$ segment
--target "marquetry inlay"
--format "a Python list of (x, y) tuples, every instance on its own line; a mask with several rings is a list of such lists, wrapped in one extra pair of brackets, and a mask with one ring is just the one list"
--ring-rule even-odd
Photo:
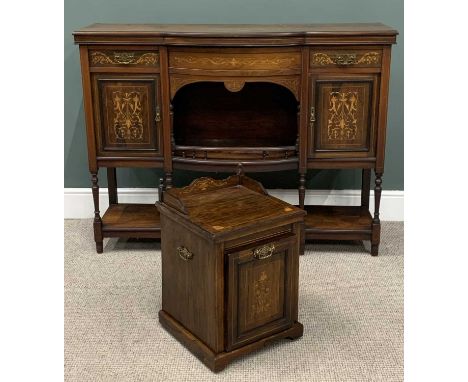
[(174, 68), (197, 69), (204, 69), (223, 70), (227, 69), (250, 70), (262, 70), (294, 69), (300, 69), (301, 57), (300, 52), (280, 53), (246, 54), (207, 54), (183, 52), (175, 52), (169, 55), (169, 66)]
[(351, 141), (356, 138), (358, 118), (358, 108), (361, 108), (360, 102), (357, 91), (335, 91), (329, 93), (328, 123), (327, 127), (328, 139), (332, 140)]
[(257, 281), (256, 279), (253, 286), (254, 290), (254, 300), (252, 305), (251, 310), (254, 316), (260, 315), (264, 315), (272, 309), (271, 300), (272, 282), (265, 271), (262, 271)]
[(289, 77), (281, 78), (283, 77), (278, 77), (273, 79), (269, 81), (276, 83), (285, 87), (289, 89), (294, 95), (297, 100), (299, 100), (299, 93), (300, 81), (298, 77)]
[(231, 92), (236, 92), (241, 91), (245, 84), (245, 81), (241, 80), (226, 80), (228, 81), (224, 81), (224, 84), (225, 88)]
[(326, 66), (329, 65), (375, 65), (380, 63), (380, 52), (367, 52), (363, 54), (355, 53), (328, 53), (318, 52), (312, 54), (312, 65)]
[(157, 53), (149, 52), (107, 52), (95, 51), (91, 53), (91, 65), (135, 65), (150, 66), (154, 66), (159, 62), (159, 57)]
[(135, 91), (128, 92), (122, 91), (114, 91), (112, 94), (112, 100), (114, 108), (113, 129), (117, 139), (129, 141), (140, 141), (143, 137), (143, 113), (141, 100), (142, 98), (142, 93)]

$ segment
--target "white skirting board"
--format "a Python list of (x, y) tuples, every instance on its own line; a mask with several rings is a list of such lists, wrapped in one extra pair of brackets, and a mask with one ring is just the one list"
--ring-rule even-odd
[[(75, 219), (92, 218), (94, 209), (91, 189), (83, 188), (64, 188), (64, 219)], [(306, 190), (305, 205), (360, 205), (360, 190)], [(380, 218), (384, 221), (404, 221), (404, 191), (389, 191), (383, 190), (382, 193), (380, 211)], [(158, 194), (157, 189), (147, 188), (118, 188), (118, 198), (120, 203), (154, 203), (158, 198)], [(268, 190), (269, 194), (292, 204), (298, 204), (298, 191), (293, 189), (274, 189)], [(102, 216), (108, 206), (108, 195), (106, 187), (100, 190), (100, 210)], [(373, 193), (371, 190), (370, 205), (370, 209), (373, 214), (374, 204)]]

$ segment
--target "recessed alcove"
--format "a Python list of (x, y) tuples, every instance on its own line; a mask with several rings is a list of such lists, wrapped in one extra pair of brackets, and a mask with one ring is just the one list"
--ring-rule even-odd
[(266, 82), (238, 82), (234, 83), (212, 82), (205, 81), (189, 84), (178, 90), (173, 99), (173, 132), (176, 149), (181, 147), (227, 148), (225, 147), (250, 148), (294, 148), (297, 142), (298, 126), (297, 114), (298, 110), (298, 102), (290, 90), (277, 84)]

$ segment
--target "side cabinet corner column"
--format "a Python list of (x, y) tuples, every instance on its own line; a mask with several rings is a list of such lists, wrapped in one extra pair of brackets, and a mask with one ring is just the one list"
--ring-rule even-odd
[(171, 134), (172, 128), (171, 124), (172, 122), (170, 106), (171, 103), (170, 98), (169, 80), (168, 59), (168, 48), (162, 45), (159, 50), (160, 54), (161, 81), (162, 97), (162, 111), (163, 133), (164, 159), (164, 171), (165, 175), (164, 180), (164, 189), (170, 189), (172, 186), (172, 173), (173, 169), (172, 162), (172, 149)]
[(310, 54), (309, 47), (302, 47), (301, 79), (301, 91), (299, 131), (299, 204), (300, 208), (304, 209), (305, 201), (306, 184), (307, 162), (308, 127), (309, 127), (308, 115), (309, 95), (308, 87), (309, 65), (309, 56)]
[(94, 206), (94, 222), (93, 220), (94, 237), (96, 245), (96, 249), (97, 253), (103, 253), (103, 243), (102, 222), (99, 207), (99, 192), (98, 179), (97, 172), (92, 172), (92, 190)]

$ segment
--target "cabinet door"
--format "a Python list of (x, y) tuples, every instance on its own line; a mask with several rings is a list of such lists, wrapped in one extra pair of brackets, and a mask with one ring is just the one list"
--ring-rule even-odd
[(292, 278), (294, 256), (298, 255), (294, 240), (287, 240), (278, 242), (272, 242), (228, 255), (228, 289), (227, 350), (241, 346), (285, 329), (292, 325), (293, 309), (292, 296), (294, 285)]
[(375, 157), (376, 110), (378, 93), (378, 81), (377, 76), (355, 75), (325, 76), (311, 77), (311, 98), (309, 136), (310, 147), (309, 156), (313, 158), (340, 158), (347, 157), (352, 158)]
[(161, 155), (161, 120), (159, 88), (159, 76), (155, 75), (94, 75), (93, 80), (93, 97), (97, 130), (97, 146), (100, 155), (106, 156), (138, 156)]

